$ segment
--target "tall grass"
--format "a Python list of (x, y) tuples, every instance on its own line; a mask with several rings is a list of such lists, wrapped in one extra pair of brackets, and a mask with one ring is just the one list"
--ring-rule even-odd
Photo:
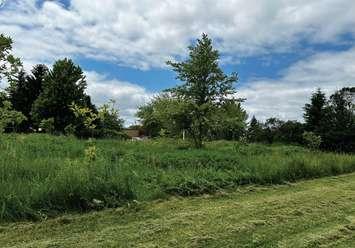
[(185, 196), (212, 192), (222, 188), (229, 188), (244, 184), (275, 184), (307, 178), (313, 178), (351, 172), (355, 171), (355, 156), (310, 151), (297, 146), (268, 146), (256, 144), (245, 145), (234, 142), (214, 142), (207, 144), (206, 148), (199, 150), (189, 148), (186, 144), (172, 140), (157, 140), (142, 142), (128, 142), (109, 140), (84, 141), (73, 138), (42, 135), (2, 135), (0, 139), (0, 220), (39, 219), (69, 211), (84, 211), (106, 207), (115, 207), (132, 200), (150, 200), (165, 197), (172, 194)]

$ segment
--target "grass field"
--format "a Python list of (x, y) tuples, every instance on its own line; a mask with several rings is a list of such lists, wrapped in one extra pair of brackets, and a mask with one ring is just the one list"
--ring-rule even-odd
[(219, 192), (213, 195), (204, 195), (197, 197), (173, 197), (167, 200), (144, 203), (135, 203), (129, 207), (106, 210), (84, 214), (71, 214), (37, 223), (24, 222), (0, 225), (0, 247), (38, 248), (45, 247), (175, 247), (331, 247), (354, 247), (355, 241), (355, 174), (312, 180), (278, 186), (243, 186), (238, 189), (227, 193)]
[(0, 139), (0, 221), (33, 220), (45, 219), (66, 213), (82, 212), (126, 205), (135, 200), (142, 202), (166, 198), (170, 196), (189, 196), (215, 192), (224, 189), (230, 189), (249, 184), (268, 185), (341, 174), (355, 171), (355, 156), (310, 151), (300, 147), (279, 145), (271, 146), (256, 144), (249, 145), (224, 141), (208, 143), (205, 148), (200, 150), (192, 149), (184, 142), (173, 140), (156, 140), (143, 142), (117, 141), (110, 140), (84, 141), (73, 138), (42, 135), (2, 135)]

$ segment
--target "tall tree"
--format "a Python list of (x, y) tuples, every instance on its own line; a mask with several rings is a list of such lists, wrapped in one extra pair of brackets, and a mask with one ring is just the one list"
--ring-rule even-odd
[(323, 142), (322, 147), (331, 150), (346, 152), (355, 152), (355, 111), (354, 113), (355, 105), (355, 87), (351, 88), (344, 88), (334, 93), (330, 98), (330, 108), (331, 112), (329, 120), (330, 125), (328, 125), (326, 130), (321, 134)]
[(314, 94), (313, 92), (311, 99), (311, 103), (307, 103), (304, 108), (305, 113), (304, 114), (304, 118), (305, 122), (306, 130), (318, 133), (322, 132), (322, 128), (325, 120), (328, 117), (327, 112), (327, 100), (325, 95), (319, 88)]
[(212, 139), (217, 139), (236, 140), (240, 139), (245, 133), (246, 127), (247, 114), (245, 110), (241, 107), (241, 103), (233, 100), (229, 101), (227, 100), (217, 108), (212, 117), (209, 129), (210, 134)]
[(6, 90), (8, 93), (10, 102), (11, 102), (14, 109), (21, 112), (26, 116), (27, 119), (28, 120), (21, 125), (22, 131), (24, 131), (33, 125), (32, 118), (30, 114), (33, 104), (36, 100), (41, 92), (44, 79), (47, 75), (48, 69), (45, 65), (36, 65), (32, 71), (32, 75), (27, 75), (23, 70), (19, 72), (17, 78), (11, 81), (9, 86)]
[(70, 124), (74, 123), (75, 117), (69, 105), (75, 104), (79, 106), (92, 106), (90, 99), (84, 92), (87, 86), (86, 80), (82, 70), (79, 66), (74, 64), (72, 60), (68, 59), (63, 59), (55, 62), (52, 69), (45, 78), (42, 91), (32, 107), (32, 116), (38, 125), (43, 120), (51, 118), (54, 118), (54, 127), (56, 131), (63, 132), (65, 127)]
[(248, 128), (247, 135), (248, 141), (253, 142), (259, 142), (263, 140), (263, 131), (261, 123), (257, 120), (255, 116), (253, 116), (251, 120)]
[(13, 78), (21, 69), (22, 64), (21, 63), (20, 59), (17, 58), (11, 54), (13, 40), (9, 37), (4, 36), (6, 35), (0, 34), (0, 84), (5, 77), (7, 81), (11, 82)]
[(177, 74), (177, 78), (184, 83), (170, 90), (171, 93), (181, 98), (189, 104), (190, 113), (192, 120), (188, 130), (194, 141), (194, 145), (198, 148), (202, 147), (204, 138), (208, 129), (209, 121), (216, 107), (230, 97), (236, 92), (233, 85), (237, 80), (237, 74), (233, 74), (229, 76), (225, 74), (219, 66), (218, 62), (219, 58), (219, 52), (213, 48), (211, 39), (204, 33), (201, 39), (197, 39), (197, 44), (189, 47), (189, 57), (186, 61), (180, 62), (167, 62)]

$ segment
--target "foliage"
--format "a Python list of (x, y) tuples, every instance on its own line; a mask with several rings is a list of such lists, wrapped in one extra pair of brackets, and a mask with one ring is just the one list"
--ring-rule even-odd
[(306, 130), (314, 132), (319, 134), (322, 130), (322, 126), (328, 121), (327, 118), (329, 118), (329, 108), (327, 108), (327, 100), (325, 94), (319, 89), (314, 93), (312, 94), (311, 98), (311, 102), (306, 104), (304, 108), (304, 117), (306, 128)]
[(20, 112), (13, 110), (11, 103), (9, 101), (5, 101), (3, 102), (2, 103), (2, 107), (0, 107), (0, 133), (4, 133), (5, 129), (9, 129), (12, 131), (16, 131), (17, 126), (21, 124), (22, 122), (26, 120), (26, 117)]
[(97, 116), (100, 122), (100, 128), (104, 130), (105, 132), (104, 137), (110, 137), (109, 132), (119, 132), (123, 130), (123, 125), (124, 121), (120, 118), (118, 109), (115, 105), (115, 101), (111, 99), (108, 103), (104, 104), (98, 109), (98, 113)]
[(32, 110), (32, 114), (35, 121), (39, 122), (44, 119), (54, 118), (54, 127), (56, 131), (63, 132), (65, 127), (74, 123), (75, 116), (69, 106), (74, 103), (82, 107), (94, 108), (89, 97), (84, 93), (87, 85), (82, 69), (78, 66), (74, 64), (72, 60), (69, 59), (57, 60), (43, 82), (43, 89), (39, 96), (34, 103)]
[(41, 131), (42, 129), (45, 133), (49, 134), (53, 134), (55, 130), (54, 122), (54, 118), (47, 118), (49, 119), (45, 119), (40, 122), (39, 127)]
[(225, 75), (218, 64), (219, 56), (218, 51), (213, 49), (212, 44), (212, 40), (204, 33), (201, 39), (197, 39), (197, 45), (189, 47), (189, 57), (186, 61), (180, 62), (167, 62), (177, 74), (177, 78), (184, 83), (174, 88), (169, 90), (173, 95), (187, 103), (191, 120), (187, 130), (190, 134), (196, 147), (201, 148), (203, 140), (206, 137), (213, 114), (219, 104), (223, 104), (227, 98), (230, 102), (235, 90), (233, 85), (237, 80), (237, 75), (233, 74), (230, 76)]
[(238, 140), (245, 135), (247, 115), (246, 111), (242, 108), (240, 102), (226, 100), (224, 103), (217, 107), (210, 119), (208, 135), (209, 134), (209, 139), (214, 140), (222, 139), (229, 140)]
[(305, 111), (305, 119), (307, 127), (315, 132), (316, 134), (321, 136), (322, 140), (321, 148), (334, 151), (343, 152), (355, 152), (355, 114), (354, 110), (355, 102), (355, 87), (351, 88), (344, 88), (336, 92), (330, 96), (329, 101), (326, 101), (323, 93), (319, 90), (313, 94), (310, 104), (306, 104)]
[(312, 132), (304, 132), (303, 135), (303, 137), (308, 148), (315, 150), (319, 148), (321, 144), (322, 140), (321, 137)]
[[(94, 112), (93, 110), (87, 107), (82, 107), (78, 105), (73, 102), (70, 106), (70, 108), (74, 114), (75, 116), (75, 121), (77, 124), (76, 131), (80, 128), (81, 130), (82, 126), (90, 132), (92, 132), (97, 127), (96, 123), (99, 118), (99, 115), (95, 113)], [(68, 125), (66, 128), (68, 132)]]
[(158, 136), (162, 136), (176, 137), (180, 137), (183, 130), (188, 128), (191, 123), (191, 115), (189, 112), (189, 107), (187, 103), (181, 99), (173, 96), (167, 93), (165, 93), (157, 96), (148, 104), (139, 108), (137, 115), (140, 119), (142, 123), (143, 127), (148, 135), (154, 137)]
[(355, 157), (350, 155), (327, 153), (310, 150), (295, 146), (272, 146), (223, 141), (207, 142), (204, 149), (195, 149), (185, 146), (185, 143), (167, 139), (138, 142), (128, 142), (113, 140), (92, 140), (88, 142), (71, 137), (34, 134), (32, 135), (3, 135), (0, 140), (0, 193), (1, 219), (13, 220), (20, 219), (37, 219), (69, 211), (85, 211), (96, 208), (93, 201), (100, 201), (104, 207), (121, 206), (133, 200), (143, 201), (163, 198), (169, 195), (194, 195), (213, 192), (223, 189), (233, 188), (245, 184), (275, 184), (302, 179), (334, 175), (355, 171)]
[(9, 100), (10, 100), (15, 110), (23, 113), (27, 117), (27, 122), (23, 124), (22, 130), (27, 131), (31, 127), (35, 126), (33, 122), (32, 117), (30, 113), (34, 103), (40, 94), (42, 89), (43, 82), (48, 72), (48, 68), (44, 65), (36, 65), (32, 70), (32, 75), (27, 75), (23, 70), (19, 72), (17, 78), (10, 82), (10, 86), (6, 90), (9, 96)]
[(10, 37), (6, 37), (4, 34), (0, 34), (0, 84), (1, 82), (4, 77), (10, 82), (12, 81), (14, 76), (21, 70), (22, 66), (22, 64), (19, 58), (14, 57), (11, 53), (12, 47), (12, 40)]

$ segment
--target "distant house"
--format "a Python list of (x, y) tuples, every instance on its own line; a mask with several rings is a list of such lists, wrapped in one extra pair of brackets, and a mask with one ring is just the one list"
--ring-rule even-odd
[(133, 139), (141, 137), (141, 133), (140, 130), (136, 129), (124, 129), (123, 132), (128, 135), (131, 139)]

